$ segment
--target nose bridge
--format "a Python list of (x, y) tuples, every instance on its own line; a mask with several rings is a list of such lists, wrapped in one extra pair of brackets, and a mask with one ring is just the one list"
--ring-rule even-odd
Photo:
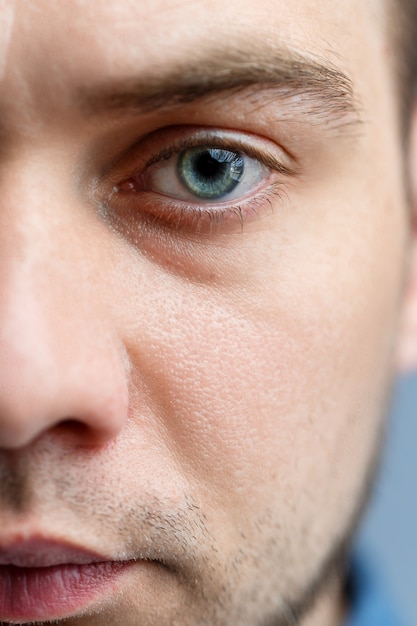
[(13, 166), (5, 168), (0, 176), (0, 447), (15, 448), (27, 445), (45, 431), (65, 422), (82, 424), (85, 437), (92, 441), (101, 441), (116, 436), (123, 424), (127, 411), (127, 387), (123, 352), (105, 314), (105, 305), (94, 288), (94, 272), (97, 268), (92, 232), (87, 219), (78, 209), (62, 176), (54, 176), (53, 167), (38, 158), (35, 162), (22, 160)]
[[(0, 335), (3, 344), (8, 338), (19, 336), (39, 345), (45, 343), (42, 328), (42, 310), (51, 296), (50, 287), (57, 284), (52, 273), (60, 269), (53, 262), (55, 255), (54, 246), (59, 243), (54, 238), (54, 229), (58, 233), (59, 229), (54, 227), (54, 221), (50, 214), (53, 202), (53, 191), (45, 182), (44, 167), (38, 162), (34, 168), (29, 157), (2, 168), (0, 176), (0, 317), (2, 322), (0, 326)], [(38, 336), (32, 332), (33, 326), (25, 324), (28, 319), (37, 324)]]
[(37, 152), (23, 156), (14, 163), (3, 168), (0, 177), (0, 321), (0, 336), (4, 344), (13, 337), (21, 339), (22, 350), (27, 351), (31, 345), (40, 355), (42, 346), (46, 347), (51, 344), (59, 328), (51, 324), (52, 319), (61, 321), (63, 311), (76, 296), (86, 307), (88, 303), (84, 298), (83, 289), (87, 288), (88, 266), (87, 259), (82, 259), (82, 242), (77, 239), (76, 216), (71, 215), (69, 190), (55, 180), (61, 176), (56, 175), (51, 164), (52, 158), (42, 160)]

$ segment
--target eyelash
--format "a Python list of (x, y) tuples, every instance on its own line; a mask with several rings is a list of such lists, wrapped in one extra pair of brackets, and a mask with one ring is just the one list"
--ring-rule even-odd
[[(173, 141), (148, 159), (143, 159), (143, 153), (147, 149), (140, 143), (128, 157), (129, 164), (133, 160), (133, 167), (128, 165), (128, 169), (133, 169), (133, 173), (113, 184), (112, 197), (120, 207), (131, 212), (131, 197), (135, 198), (133, 210), (137, 216), (137, 196), (141, 196), (140, 217), (153, 224), (163, 225), (177, 231), (185, 230), (200, 233), (212, 233), (228, 227), (242, 229), (245, 222), (258, 218), (260, 213), (266, 206), (272, 211), (274, 200), (282, 198), (285, 194), (285, 182), (295, 173), (288, 163), (290, 157), (282, 152), (278, 159), (273, 153), (279, 150), (275, 144), (269, 152), (255, 144), (262, 141), (246, 134), (244, 140), (241, 133), (210, 130), (200, 130), (195, 131), (188, 137)], [(266, 176), (242, 198), (231, 203), (226, 201), (212, 202), (203, 200), (199, 203), (189, 202), (147, 189), (138, 189), (137, 180), (143, 181), (143, 176), (153, 166), (168, 160), (188, 149), (197, 147), (223, 149), (234, 153), (239, 152), (244, 158), (255, 160), (267, 170)], [(152, 150), (154, 142), (151, 135), (148, 139)], [(138, 168), (134, 166), (139, 160), (143, 164)], [(280, 180), (271, 181), (275, 173)], [(180, 132), (178, 128), (170, 130)], [(188, 133), (192, 132), (188, 126)]]

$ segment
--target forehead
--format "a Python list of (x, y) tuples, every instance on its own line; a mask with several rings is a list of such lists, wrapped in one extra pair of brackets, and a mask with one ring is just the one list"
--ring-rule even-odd
[(49, 0), (34, 0), (24, 3), (6, 0), (7, 9), (2, 9), (1, 52), (4, 64), (9, 55), (25, 55), (27, 74), (33, 73), (33, 65), (47, 67), (49, 74), (59, 73), (61, 81), (75, 76), (79, 79), (103, 72), (112, 74), (147, 71), (191, 57), (196, 60), (203, 56), (206, 48), (226, 43), (245, 42), (248, 55), (252, 46), (261, 44), (265, 47), (286, 46), (307, 51), (314, 55), (322, 55), (354, 67), (363, 56), (363, 46), (369, 52), (376, 45), (383, 30), (382, 2), (351, 0), (336, 2), (329, 0), (230, 0), (189, 0), (185, 1), (151, 0), (74, 0), (69, 3), (56, 3)]
[(347, 0), (340, 2), (328, 0), (228, 0), (171, 1), (167, 0), (74, 0), (70, 3), (56, 3), (49, 0), (33, 0), (24, 4), (10, 0), (2, 14), (4, 28), (0, 30), (0, 79), (2, 86), (0, 105), (4, 126), (23, 130), (22, 120), (27, 129), (42, 118), (48, 123), (52, 112), (72, 112), (77, 92), (100, 90), (102, 86), (132, 81), (149, 86), (153, 79), (168, 76), (175, 82), (179, 74), (186, 73), (190, 66), (200, 82), (207, 74), (210, 61), (217, 55), (216, 75), (230, 71), (226, 63), (223, 69), (223, 59), (231, 55), (243, 71), (246, 63), (253, 67), (269, 58), (278, 58), (282, 51), (295, 57), (311, 59), (323, 66), (330, 65), (353, 83), (353, 95), (364, 114), (363, 118), (390, 118), (393, 129), (397, 115), (397, 104), (392, 85), (393, 74), (389, 60), (391, 53), (383, 2), (376, 0)]

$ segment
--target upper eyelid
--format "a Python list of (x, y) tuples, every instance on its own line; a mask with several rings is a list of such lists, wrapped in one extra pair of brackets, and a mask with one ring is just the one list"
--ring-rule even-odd
[[(233, 130), (229, 131), (225, 129), (180, 126), (161, 129), (142, 139), (129, 150), (116, 165), (116, 177), (118, 169), (126, 167), (126, 160), (135, 169), (138, 174), (155, 164), (183, 151), (188, 148), (199, 146), (219, 147), (228, 150), (241, 152), (252, 158), (256, 159), (271, 169), (286, 176), (295, 176), (298, 171), (298, 163), (294, 156), (283, 148), (264, 138), (257, 138), (248, 133)], [(153, 151), (148, 144), (157, 143), (164, 143), (159, 136), (164, 135), (164, 131), (169, 134), (177, 134), (180, 136), (165, 140), (165, 146), (147, 158), (145, 153)], [(262, 149), (259, 144), (268, 144), (268, 148)], [(274, 153), (280, 153), (276, 157)], [(184, 133), (188, 134), (185, 138)]]
[(274, 158), (267, 152), (263, 152), (255, 146), (251, 146), (247, 143), (242, 141), (234, 141), (227, 138), (212, 136), (214, 137), (203, 137), (196, 141), (192, 138), (188, 141), (181, 141), (174, 145), (161, 151), (161, 152), (153, 157), (145, 164), (145, 168), (181, 152), (187, 149), (200, 146), (215, 147), (222, 148), (226, 150), (234, 151), (243, 153), (252, 158), (257, 159), (267, 166), (284, 174), (290, 174), (292, 170), (280, 160)]

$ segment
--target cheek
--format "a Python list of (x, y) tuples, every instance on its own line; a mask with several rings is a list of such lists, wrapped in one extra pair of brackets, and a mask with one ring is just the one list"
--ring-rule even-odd
[[(403, 226), (394, 210), (388, 209), (378, 227), (363, 227), (372, 208), (364, 205), (352, 221), (352, 211), (345, 210), (346, 220), (327, 218), (318, 223), (292, 221), (287, 233), (293, 244), (282, 247), (277, 255), (274, 236), (254, 253), (243, 250), (238, 262), (250, 275), (232, 289), (203, 285), (167, 274), (163, 269), (152, 267), (131, 276), (129, 310), (123, 324), (125, 339), (138, 382), (146, 378), (148, 407), (162, 434), (156, 446), (163, 464), (168, 449), (181, 473), (186, 476), (199, 496), (237, 516), (256, 502), (264, 508), (278, 490), (283, 498), (296, 501), (301, 492), (314, 492), (314, 501), (328, 503), (332, 493), (339, 505), (346, 494), (344, 506), (350, 507), (376, 438), (384, 388), (389, 371), (390, 352), (400, 287), (400, 271)], [(133, 413), (141, 416), (143, 399), (139, 393)], [(334, 215), (334, 211), (322, 206), (322, 215)]]

